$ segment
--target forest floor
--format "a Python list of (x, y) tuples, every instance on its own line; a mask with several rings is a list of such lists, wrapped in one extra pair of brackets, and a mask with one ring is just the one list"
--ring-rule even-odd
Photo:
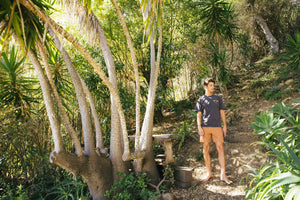
[[(197, 157), (202, 146), (198, 140), (196, 120), (191, 118), (192, 116), (188, 110), (192, 110), (193, 108), (186, 109), (180, 116), (173, 113), (167, 113), (164, 119), (159, 123), (155, 125), (154, 134), (169, 133), (178, 135), (184, 122), (189, 122), (188, 127), (189, 135), (185, 140), (179, 151), (178, 148), (178, 142), (173, 144), (173, 149), (176, 161), (175, 166), (193, 167), (193, 178), (196, 184), (186, 189), (178, 187), (171, 188), (169, 192), (173, 194), (175, 199), (202, 200), (240, 200), (245, 199), (245, 189), (249, 184), (251, 180), (251, 176), (249, 176), (250, 170), (247, 165), (257, 170), (268, 160), (267, 155), (263, 153), (263, 149), (261, 145), (254, 142), (261, 141), (260, 136), (254, 135), (250, 124), (255, 121), (254, 116), (260, 112), (267, 111), (271, 108), (274, 103), (278, 103), (282, 100), (287, 103), (291, 103), (294, 97), (287, 97), (277, 100), (264, 100), (263, 97), (258, 99), (255, 93), (251, 92), (248, 88), (247, 82), (243, 82), (229, 91), (232, 95), (228, 100), (236, 105), (233, 109), (226, 111), (230, 118), (229, 120), (227, 137), (224, 140), (224, 147), (226, 158), (226, 174), (233, 183), (229, 185), (220, 180), (220, 167), (218, 161), (218, 154), (215, 146), (212, 141), (210, 148), (211, 161), (214, 176), (206, 183), (199, 181), (204, 178), (206, 173), (203, 157), (200, 161)], [(300, 95), (297, 92), (295, 96)]]

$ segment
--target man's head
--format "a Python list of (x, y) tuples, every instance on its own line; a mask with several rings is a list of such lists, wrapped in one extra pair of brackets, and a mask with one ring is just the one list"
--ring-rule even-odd
[(208, 86), (208, 85), (210, 82), (215, 83), (215, 81), (211, 78), (206, 78), (204, 81), (204, 86)]
[(211, 95), (213, 94), (214, 90), (215, 81), (211, 78), (208, 78), (204, 80), (204, 87), (206, 91), (206, 94)]

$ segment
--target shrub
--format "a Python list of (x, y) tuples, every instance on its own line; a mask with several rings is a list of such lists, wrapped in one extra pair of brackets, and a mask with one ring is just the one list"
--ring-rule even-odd
[(106, 192), (105, 196), (109, 198), (109, 199), (120, 200), (127, 200), (138, 199), (147, 200), (156, 199), (156, 192), (152, 192), (152, 191), (148, 189), (148, 184), (150, 183), (150, 179), (147, 177), (146, 173), (137, 173), (139, 174), (132, 173), (128, 174), (130, 175), (119, 173), (118, 172), (118, 176), (121, 176), (121, 180), (113, 184), (110, 190), (106, 191)]

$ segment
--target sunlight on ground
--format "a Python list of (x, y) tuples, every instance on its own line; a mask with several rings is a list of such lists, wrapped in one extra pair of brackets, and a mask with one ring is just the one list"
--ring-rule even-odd
[(222, 194), (230, 196), (240, 196), (245, 195), (245, 194), (244, 190), (246, 186), (234, 186), (236, 187), (229, 186), (225, 186), (211, 185), (207, 185), (205, 188), (209, 191), (216, 193)]

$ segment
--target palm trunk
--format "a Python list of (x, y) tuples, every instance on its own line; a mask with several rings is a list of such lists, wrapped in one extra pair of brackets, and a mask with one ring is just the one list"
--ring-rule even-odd
[(38, 76), (42, 91), (45, 105), (50, 124), (51, 129), (54, 143), (54, 152), (58, 153), (64, 151), (64, 147), (61, 133), (60, 129), (60, 125), (57, 119), (55, 112), (53, 100), (51, 96), (50, 89), (49, 85), (42, 69), (40, 62), (39, 62), (37, 57), (31, 49), (28, 50), (28, 55), (33, 65)]
[(81, 176), (87, 184), (91, 195), (93, 198), (93, 200), (103, 200), (107, 199), (104, 196), (106, 191), (109, 190), (112, 184), (112, 168), (110, 160), (104, 157), (95, 155), (91, 157), (87, 156), (78, 157), (73, 154), (65, 152), (55, 153), (57, 152), (51, 152), (51, 158), (54, 164), (55, 164), (70, 172), (75, 176)]
[(117, 88), (116, 88), (110, 83), (109, 79), (108, 79), (98, 63), (94, 61), (92, 57), (84, 48), (84, 47), (77, 42), (74, 37), (73, 37), (69, 34), (60, 26), (55, 22), (48, 16), (43, 12), (36, 7), (30, 0), (19, 0), (21, 4), (36, 15), (43, 21), (48, 24), (51, 28), (52, 29), (59, 33), (76, 47), (87, 60), (98, 74), (102, 80), (104, 84), (108, 87), (113, 97), (116, 102), (116, 106), (118, 110), (123, 134), (124, 148), (124, 150), (122, 158), (125, 162), (131, 160), (136, 157), (143, 156), (141, 155), (130, 154), (128, 135), (126, 124), (125, 116), (122, 107), (120, 99), (117, 92)]
[[(141, 134), (141, 138), (140, 147), (142, 151), (146, 151), (146, 155), (144, 159), (143, 170), (148, 173), (153, 183), (159, 183), (159, 175), (156, 166), (154, 158), (152, 140), (153, 119), (154, 117), (155, 95), (156, 91), (157, 81), (159, 69), (161, 53), (162, 43), (162, 22), (159, 27), (159, 38), (158, 45), (157, 60), (155, 64), (155, 56), (154, 35), (154, 31), (155, 30), (151, 31), (150, 40), (150, 56), (151, 74), (149, 87), (148, 94), (148, 98), (145, 116), (143, 123)], [(145, 8), (145, 13), (143, 13), (144, 20), (146, 20), (150, 11), (151, 7), (150, 1), (149, 0), (146, 10)], [(151, 25), (149, 25), (147, 33), (150, 33), (150, 29)], [(151, 16), (152, 20), (153, 20), (153, 16)]]
[(91, 155), (95, 154), (95, 145), (92, 132), (92, 129), (90, 117), (88, 105), (86, 99), (81, 82), (80, 78), (73, 65), (71, 59), (69, 55), (61, 44), (57, 37), (55, 35), (53, 31), (49, 28), (49, 32), (55, 43), (57, 47), (61, 52), (69, 72), (75, 89), (76, 95), (78, 101), (81, 117), (82, 127), (84, 135), (84, 154), (87, 155)]
[(60, 97), (57, 91), (53, 80), (52, 77), (48, 60), (46, 54), (47, 50), (45, 48), (42, 44), (40, 40), (37, 40), (38, 46), (40, 50), (41, 57), (44, 63), (46, 74), (50, 84), (52, 92), (58, 107), (64, 124), (71, 137), (75, 147), (75, 151), (76, 155), (81, 156), (83, 155), (83, 152), (81, 147), (80, 142), (74, 129), (70, 122), (66, 112), (63, 105)]
[[(56, 123), (53, 123), (54, 120), (50, 116), (49, 118), (51, 126), (57, 127), (52, 131), (55, 147), (54, 151), (50, 154), (50, 160), (52, 163), (57, 165), (74, 174), (74, 176), (81, 176), (87, 184), (89, 188), (90, 193), (94, 200), (103, 200), (107, 199), (104, 196), (106, 191), (111, 188), (112, 180), (112, 169), (111, 162), (107, 159), (101, 156), (97, 156), (97, 154), (91, 153), (91, 156), (86, 157), (84, 156), (79, 157), (73, 154), (67, 152), (63, 149), (63, 145), (61, 135), (56, 133), (59, 132), (59, 124), (56, 118)], [(36, 55), (34, 54), (32, 50), (29, 50), (28, 54), (35, 68), (39, 78), (43, 92), (43, 94), (47, 111), (50, 110), (51, 116), (49, 113), (48, 115), (53, 117), (55, 114), (53, 103), (51, 100), (50, 88), (47, 82), (41, 66)]]
[[(140, 131), (140, 96), (141, 98), (140, 89), (140, 83), (139, 78), (138, 65), (132, 42), (131, 37), (124, 18), (115, 0), (111, 0), (116, 10), (122, 25), (123, 29), (124, 30), (128, 46), (130, 51), (132, 63), (134, 68), (135, 79), (136, 87), (136, 98), (135, 96), (136, 104), (136, 124), (135, 143), (135, 151), (138, 155), (140, 151), (139, 145), (141, 132)], [(140, 158), (134, 161), (134, 167), (136, 172), (141, 172), (142, 170), (142, 159), (144, 158)]]
[[(118, 181), (120, 177), (116, 174), (119, 172), (124, 173), (128, 173), (129, 166), (127, 161), (123, 161), (122, 156), (124, 148), (124, 144), (126, 149), (129, 149), (129, 142), (122, 140), (122, 130), (120, 122), (120, 116), (119, 112), (117, 108), (117, 103), (112, 94), (110, 98), (111, 100), (111, 123), (110, 154), (110, 158), (113, 165), (113, 172), (114, 182)], [(94, 18), (93, 22), (97, 25), (96, 26), (97, 37), (100, 42), (101, 49), (105, 60), (106, 65), (108, 69), (110, 83), (112, 84), (115, 89), (118, 85), (117, 82), (117, 78), (115, 68), (114, 60), (111, 52), (106, 38), (103, 32), (102, 28), (98, 19), (92, 11), (91, 13), (93, 20)], [(119, 95), (118, 90), (116, 90), (118, 97)], [(85, 12), (88, 12), (86, 8)], [(123, 138), (124, 140), (124, 135)]]
[(100, 150), (100, 153), (104, 152), (104, 147), (103, 140), (102, 131), (99, 119), (97, 113), (94, 101), (92, 96), (88, 88), (85, 83), (82, 79), (78, 73), (78, 75), (79, 77), (83, 88), (88, 100), (89, 100), (89, 104), (91, 108), (91, 112), (94, 120), (94, 123), (96, 135), (96, 148)]
[(124, 18), (115, 0), (111, 0), (116, 10), (121, 21), (122, 26), (125, 33), (126, 38), (130, 52), (131, 56), (132, 63), (134, 68), (135, 79), (136, 85), (136, 98), (135, 96), (136, 104), (136, 125), (135, 144), (135, 150), (138, 151), (139, 151), (139, 147), (140, 129), (140, 96), (141, 98), (140, 89), (140, 85), (139, 76), (138, 65), (135, 54), (134, 49), (130, 35)]
[(254, 16), (254, 18), (259, 26), (262, 28), (264, 34), (265, 34), (267, 42), (269, 43), (271, 52), (274, 53), (278, 53), (279, 51), (279, 44), (277, 40), (273, 35), (270, 30), (265, 20), (255, 12), (254, 8), (255, 0), (249, 0), (247, 1), (249, 4), (251, 9)]

